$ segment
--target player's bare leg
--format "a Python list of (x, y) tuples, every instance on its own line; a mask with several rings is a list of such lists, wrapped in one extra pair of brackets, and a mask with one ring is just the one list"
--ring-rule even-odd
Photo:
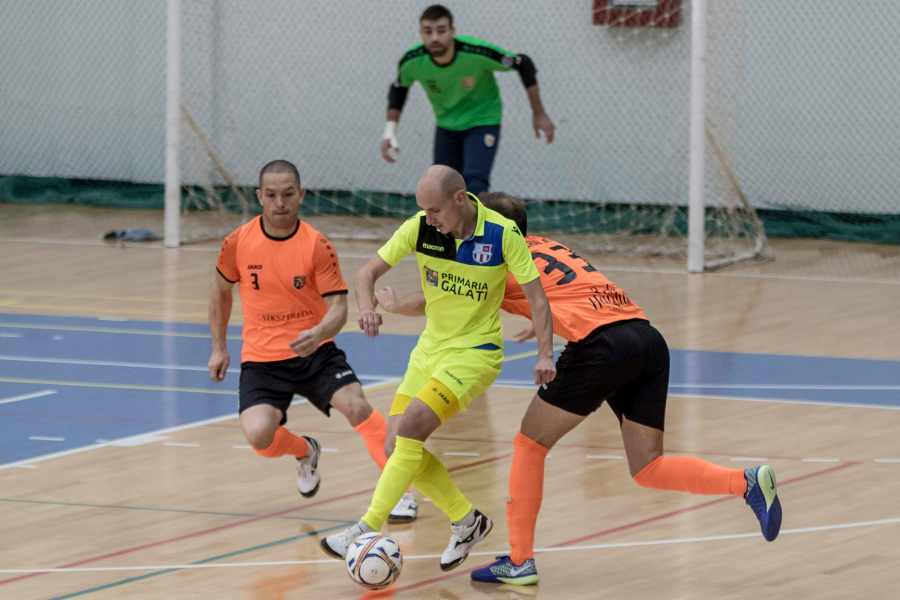
[(297, 489), (305, 497), (312, 497), (317, 493), (321, 480), (317, 467), (320, 448), (317, 441), (308, 437), (296, 436), (280, 425), (284, 415), (281, 410), (267, 404), (256, 404), (243, 411), (240, 416), (241, 426), (246, 439), (258, 454), (267, 458), (277, 458), (287, 454), (295, 457), (297, 461)]

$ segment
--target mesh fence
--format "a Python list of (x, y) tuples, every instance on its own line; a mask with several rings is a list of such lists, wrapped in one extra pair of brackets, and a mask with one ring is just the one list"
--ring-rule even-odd
[[(411, 193), (431, 158), (435, 118), (420, 87), (412, 88), (400, 125), (401, 158), (395, 166), (383, 162), (378, 151), (388, 87), (403, 51), (417, 41), (417, 19), (426, 1), (376, 0), (347, 7), (339, 3), (300, 3), (283, 0), (184, 0), (182, 20), (185, 206), (227, 216), (226, 228), (256, 206), (252, 191), (260, 165), (277, 157), (294, 161), (311, 191), (306, 210), (311, 213), (364, 215), (366, 219), (346, 220), (347, 234), (379, 236), (416, 208)], [(900, 5), (889, 0), (871, 0), (864, 11), (845, 1), (722, 0), (709, 3), (707, 198), (708, 260), (766, 248), (757, 216), (771, 235), (803, 235), (897, 243), (900, 239), (900, 171), (900, 118), (893, 107), (900, 77), (900, 36), (895, 35)], [(534, 138), (528, 101), (516, 74), (497, 74), (506, 108), (491, 187), (528, 199), (530, 220), (536, 230), (564, 232), (584, 246), (619, 252), (683, 254), (687, 204), (690, 55), (690, 2), (665, 2), (681, 21), (674, 27), (595, 25), (589, 4), (460, 0), (452, 5), (459, 33), (478, 37), (534, 58), (545, 106), (557, 125), (557, 141), (549, 146)], [(1, 2), (0, 43), (7, 58), (0, 65), (0, 174), (159, 183), (163, 178), (165, 59), (165, 1)]]

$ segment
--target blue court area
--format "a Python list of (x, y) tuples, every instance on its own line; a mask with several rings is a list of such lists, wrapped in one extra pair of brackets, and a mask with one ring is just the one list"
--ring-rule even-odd
[[(223, 383), (211, 382), (206, 366), (210, 351), (208, 326), (196, 324), (125, 321), (0, 313), (0, 466), (67, 451), (236, 415), (241, 329), (230, 327), (228, 344), (233, 363)], [(672, 350), (671, 394), (749, 400), (767, 400), (900, 408), (900, 362), (831, 358)], [(407, 357), (417, 340), (414, 336), (382, 335), (373, 341), (358, 333), (344, 333), (336, 339), (365, 386), (397, 380), (403, 376)], [(499, 385), (531, 387), (534, 343), (518, 345), (510, 342), (505, 349), (508, 359), (498, 380)]]

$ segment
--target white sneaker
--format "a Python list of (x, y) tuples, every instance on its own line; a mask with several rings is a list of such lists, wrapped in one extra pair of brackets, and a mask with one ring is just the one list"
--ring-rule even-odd
[(303, 436), (309, 446), (306, 457), (302, 458), (297, 458), (297, 488), (301, 495), (307, 498), (315, 496), (319, 488), (321, 479), (317, 469), (317, 463), (321, 452), (319, 443), (314, 439)]
[(492, 529), (492, 521), (477, 510), (472, 509), (474, 518), (471, 524), (467, 525), (463, 522), (451, 524), (451, 534), (448, 546), (441, 557), (440, 568), (444, 571), (449, 571), (457, 567), (465, 561), (474, 545), (484, 539)]
[(387, 519), (387, 523), (392, 524), (402, 524), (414, 521), (417, 517), (418, 505), (411, 491), (406, 491), (396, 505), (391, 511)]
[(349, 547), (355, 539), (361, 536), (364, 532), (358, 523), (339, 533), (328, 536), (320, 541), (320, 546), (325, 553), (333, 558), (340, 559), (345, 559)]

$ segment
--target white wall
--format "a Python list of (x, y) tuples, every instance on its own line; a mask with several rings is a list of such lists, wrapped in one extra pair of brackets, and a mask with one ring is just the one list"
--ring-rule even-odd
[[(185, 0), (185, 101), (219, 157), (240, 183), (252, 184), (259, 166), (276, 157), (296, 161), (308, 187), (411, 191), (430, 159), (434, 120), (419, 87), (410, 94), (400, 127), (401, 161), (391, 167), (378, 154), (388, 87), (404, 49), (416, 42), (417, 15), (428, 2), (404, 0), (310, 2), (295, 0)], [(535, 59), (545, 105), (557, 125), (557, 142), (548, 147), (533, 138), (527, 100), (515, 73), (498, 75), (506, 107), (493, 187), (528, 197), (667, 204), (687, 201), (689, 14), (677, 31), (640, 33), (591, 26), (591, 0), (457, 0), (451, 3), (459, 33), (478, 36)], [(746, 0), (745, 43), (740, 91), (727, 93), (738, 120), (733, 145), (736, 172), (747, 195), (758, 206), (900, 213), (900, 116), (895, 98), (900, 92), (900, 4), (894, 0), (869, 0), (864, 6), (843, 0)], [(0, 1), (0, 173), (159, 182), (163, 180), (165, 0)], [(186, 149), (185, 172), (189, 180), (203, 180)], [(731, 0), (710, 4), (738, 6)]]

